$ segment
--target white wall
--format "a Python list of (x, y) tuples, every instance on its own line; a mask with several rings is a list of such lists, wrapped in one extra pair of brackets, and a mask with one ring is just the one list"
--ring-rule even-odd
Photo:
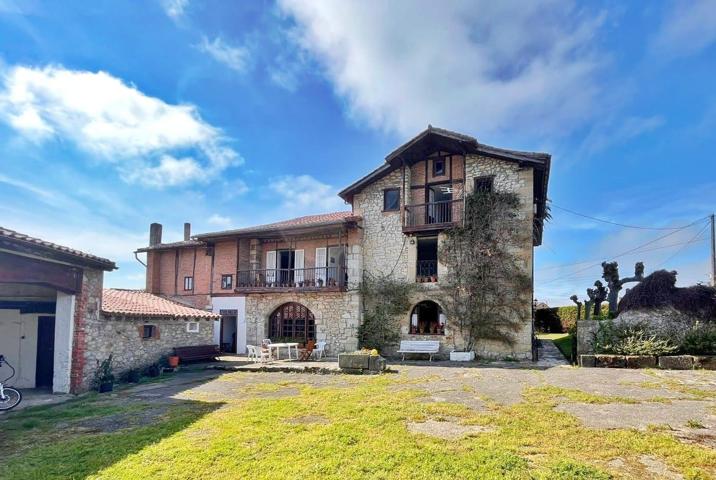
[[(237, 310), (238, 313), (237, 318), (237, 353), (246, 353), (246, 326), (245, 297), (235, 296), (233, 297), (212, 297), (212, 311), (215, 313), (220, 313), (220, 310)], [(220, 325), (220, 321), (214, 321), (214, 340), (219, 345)]]
[(68, 393), (70, 390), (70, 379), (72, 359), (72, 349), (75, 305), (75, 296), (58, 292), (57, 293), (55, 323), (54, 367), (53, 380), (53, 392), (58, 393)]
[[(35, 388), (35, 383), (37, 346), (37, 334), (38, 314), (21, 315), (19, 310), (0, 310), (0, 354), (4, 355), (16, 370), (15, 377), (9, 381), (10, 385), (20, 388)], [(6, 365), (0, 368), (0, 381), (9, 375), (11, 371)]]

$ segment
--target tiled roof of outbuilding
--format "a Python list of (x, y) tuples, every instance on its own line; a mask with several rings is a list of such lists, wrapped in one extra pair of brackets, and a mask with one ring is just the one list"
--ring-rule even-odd
[(102, 314), (132, 317), (162, 317), (185, 318), (219, 319), (220, 315), (203, 310), (190, 307), (157, 295), (140, 290), (108, 289), (104, 289), (102, 300)]
[(0, 226), (0, 243), (7, 242), (15, 244), (27, 253), (54, 253), (64, 255), (68, 262), (74, 259), (81, 264), (87, 264), (105, 270), (113, 270), (117, 268), (114, 262), (105, 258), (93, 255), (74, 249), (37, 238), (9, 229)]

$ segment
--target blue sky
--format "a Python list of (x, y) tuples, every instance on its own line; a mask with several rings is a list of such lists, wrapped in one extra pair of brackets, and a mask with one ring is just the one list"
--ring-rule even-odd
[(666, 229), (689, 224), (715, 210), (716, 138), (716, 2), (710, 0), (674, 2), (468, 1), (234, 2), (187, 0), (132, 2), (44, 2), (0, 0), (0, 225), (111, 258), (121, 269), (106, 276), (108, 286), (142, 287), (144, 274), (131, 252), (147, 242), (149, 222), (163, 222), (165, 241), (180, 240), (183, 221), (190, 221), (197, 233), (346, 208), (334, 193), (380, 164), (387, 153), (430, 124), (469, 133), (482, 142), (509, 148), (545, 151), (554, 154), (549, 195), (555, 206), (536, 256), (536, 296), (554, 305), (567, 303), (600, 276), (599, 261), (616, 257), (626, 274), (636, 260), (645, 260), (647, 272), (657, 268), (677, 269), (681, 284), (708, 281), (708, 247), (702, 222), (682, 230), (651, 230), (620, 227), (569, 214), (558, 206), (618, 223)]

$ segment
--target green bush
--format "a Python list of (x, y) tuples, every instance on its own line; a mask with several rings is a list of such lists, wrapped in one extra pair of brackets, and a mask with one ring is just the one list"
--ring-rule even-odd
[(622, 323), (616, 324), (610, 319), (600, 323), (595, 340), (595, 349), (597, 353), (625, 355), (665, 355), (674, 353), (679, 349), (678, 345), (673, 345), (669, 339), (648, 333), (649, 327), (645, 322), (631, 325)]
[[(557, 314), (559, 315), (562, 326), (562, 331), (567, 332), (576, 324), (577, 316), (577, 308), (575, 304), (570, 306), (565, 306), (557, 307)], [(608, 318), (609, 314), (608, 307), (608, 303), (603, 303), (600, 314), (595, 320)], [(581, 315), (581, 319), (585, 319), (585, 308), (582, 304)]]
[(681, 351), (686, 354), (699, 355), (716, 355), (716, 325), (710, 324), (702, 324), (698, 323), (685, 334), (681, 347)]

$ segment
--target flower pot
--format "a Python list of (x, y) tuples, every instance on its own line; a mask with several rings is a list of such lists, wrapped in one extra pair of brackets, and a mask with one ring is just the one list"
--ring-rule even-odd
[(111, 382), (102, 382), (104, 383), (100, 383), (98, 391), (100, 392), (98, 393), (104, 393), (111, 392), (113, 389), (113, 383)]
[(169, 367), (173, 368), (177, 368), (179, 364), (179, 357), (177, 356), (169, 356), (167, 360), (168, 362)]
[(450, 360), (455, 361), (466, 362), (475, 360), (475, 351), (462, 352), (454, 351), (450, 353)]

